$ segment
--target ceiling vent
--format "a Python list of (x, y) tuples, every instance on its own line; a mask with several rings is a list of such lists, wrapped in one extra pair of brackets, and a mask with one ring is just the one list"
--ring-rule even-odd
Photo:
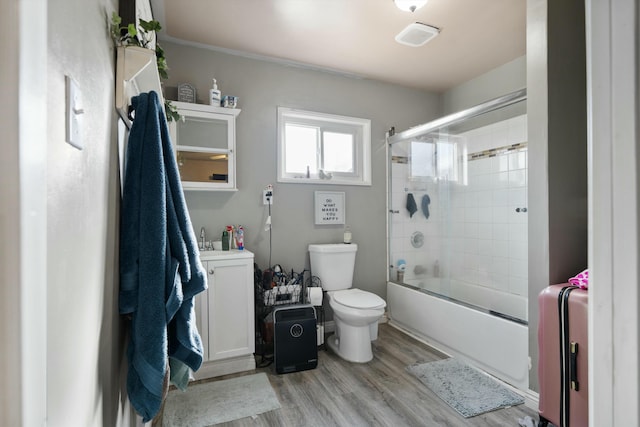
[(414, 47), (418, 47), (423, 45), (439, 34), (440, 30), (439, 28), (431, 26), (422, 23), (416, 22), (410, 24), (395, 37), (395, 40), (399, 43)]

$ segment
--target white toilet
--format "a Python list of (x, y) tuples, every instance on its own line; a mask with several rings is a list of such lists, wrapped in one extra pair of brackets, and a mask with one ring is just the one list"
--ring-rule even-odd
[(362, 363), (370, 361), (373, 357), (370, 342), (378, 338), (378, 321), (384, 313), (386, 302), (378, 296), (372, 293), (351, 287), (352, 283), (357, 248), (357, 244), (311, 244), (308, 248), (310, 254), (311, 274), (318, 277), (329, 298), (329, 305), (333, 310), (336, 332), (328, 338), (327, 343), (332, 350), (342, 358), (349, 361)]

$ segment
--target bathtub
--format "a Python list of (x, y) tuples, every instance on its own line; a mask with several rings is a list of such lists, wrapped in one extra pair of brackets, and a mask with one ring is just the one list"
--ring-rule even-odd
[(413, 287), (387, 282), (387, 302), (389, 321), (391, 325), (412, 335), (441, 351), (471, 364), (524, 392), (529, 390), (528, 326), (492, 315), (487, 312), (468, 307)]

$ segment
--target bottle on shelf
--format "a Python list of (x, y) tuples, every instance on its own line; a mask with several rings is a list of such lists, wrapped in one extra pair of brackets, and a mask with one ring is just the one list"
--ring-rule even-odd
[(210, 98), (210, 105), (219, 107), (221, 102), (221, 92), (218, 88), (217, 83), (217, 81), (214, 77), (213, 81), (213, 85), (209, 92)]

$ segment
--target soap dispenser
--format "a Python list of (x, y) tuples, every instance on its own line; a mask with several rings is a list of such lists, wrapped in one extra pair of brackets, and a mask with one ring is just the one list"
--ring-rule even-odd
[(221, 92), (218, 88), (217, 85), (217, 81), (214, 77), (213, 81), (213, 85), (209, 92), (210, 96), (210, 105), (219, 107), (221, 102)]

